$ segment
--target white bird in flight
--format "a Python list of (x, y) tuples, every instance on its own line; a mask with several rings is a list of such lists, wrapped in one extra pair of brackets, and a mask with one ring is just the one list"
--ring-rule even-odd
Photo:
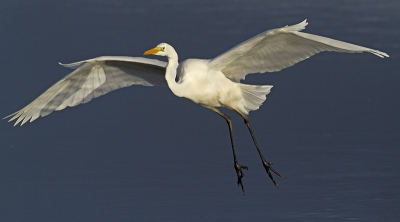
[(216, 107), (224, 107), (235, 111), (242, 117), (248, 128), (266, 171), (274, 184), (278, 186), (272, 175), (271, 171), (283, 178), (285, 178), (272, 168), (272, 163), (265, 160), (253, 134), (248, 117), (249, 111), (257, 110), (266, 99), (266, 95), (270, 93), (272, 85), (251, 85), (239, 83), (247, 74), (256, 73), (275, 72), (291, 66), (320, 52), (327, 51), (354, 53), (368, 52), (382, 58), (389, 57), (386, 53), (376, 50), (324, 37), (300, 32), (309, 23), (305, 20), (298, 24), (270, 30), (262, 33), (236, 46), (224, 53), (212, 59), (188, 59), (180, 63), (178, 61), (178, 55), (172, 46), (166, 43), (162, 43), (144, 53), (144, 55), (153, 55), (164, 56), (168, 57), (168, 63), (159, 60), (136, 57), (108, 56), (99, 57), (69, 64), (59, 64), (75, 70), (56, 83), (25, 107), (5, 118), (12, 118), (8, 121), (16, 120), (15, 125), (33, 121), (40, 117), (65, 108), (88, 102), (92, 99), (117, 89), (134, 85), (154, 86), (159, 85), (167, 85), (176, 96), (183, 97), (212, 110), (224, 118), (228, 124), (234, 160), (234, 167), (237, 174), (237, 184), (241, 186), (243, 194), (245, 193), (242, 181), (243, 174), (242, 170), (248, 167), (239, 164), (235, 152), (232, 131), (232, 123), (231, 118), (220, 111)]

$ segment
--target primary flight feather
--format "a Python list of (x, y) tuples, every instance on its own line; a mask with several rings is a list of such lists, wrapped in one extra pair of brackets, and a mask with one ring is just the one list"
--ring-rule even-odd
[(211, 60), (197, 59), (189, 59), (179, 63), (177, 54), (173, 47), (166, 43), (162, 43), (144, 53), (144, 55), (156, 55), (168, 57), (168, 63), (157, 60), (137, 57), (105, 56), (68, 64), (59, 64), (75, 70), (52, 86), (29, 104), (20, 110), (6, 117), (11, 121), (16, 120), (15, 125), (33, 121), (41, 116), (45, 116), (56, 110), (62, 110), (68, 106), (72, 107), (86, 102), (117, 89), (133, 85), (153, 86), (158, 85), (167, 85), (176, 96), (187, 98), (221, 115), (228, 123), (234, 160), (234, 167), (238, 178), (237, 182), (245, 193), (242, 181), (243, 174), (242, 169), (248, 168), (239, 164), (236, 157), (233, 140), (231, 119), (215, 107), (225, 107), (233, 110), (243, 117), (252, 137), (265, 169), (276, 186), (278, 186), (272, 175), (271, 171), (283, 177), (271, 167), (272, 163), (266, 161), (259, 148), (249, 122), (247, 115), (249, 111), (256, 110), (262, 105), (272, 86), (268, 85), (247, 85), (239, 82), (248, 74), (278, 71), (291, 66), (320, 52), (327, 51), (354, 53), (368, 52), (382, 58), (389, 57), (386, 53), (376, 50), (324, 37), (300, 32), (309, 23), (305, 20), (298, 24), (270, 30), (262, 33), (240, 44)]

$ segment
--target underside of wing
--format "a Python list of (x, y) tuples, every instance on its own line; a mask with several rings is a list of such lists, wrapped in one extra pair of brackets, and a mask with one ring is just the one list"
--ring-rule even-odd
[(303, 22), (292, 26), (287, 26), (282, 28), (270, 30), (260, 34), (242, 43), (223, 54), (210, 61), (210, 66), (215, 69), (220, 70), (229, 78), (235, 81), (239, 81), (240, 79), (244, 79), (247, 74), (254, 73), (275, 72), (291, 66), (320, 52), (327, 51), (354, 53), (369, 52), (383, 58), (388, 56), (386, 53), (360, 46), (328, 38), (311, 34), (300, 32), (307, 24), (306, 19)]
[(29, 104), (20, 110), (4, 118), (12, 118), (8, 121), (16, 120), (15, 125), (19, 123), (22, 125), (28, 121), (32, 122), (40, 116), (45, 116), (56, 110), (61, 110), (67, 107), (72, 107), (82, 103), (88, 102), (92, 99), (100, 96), (117, 89), (134, 85), (154, 86), (155, 85), (167, 85), (165, 78), (165, 68), (168, 63), (152, 59), (128, 57), (100, 57), (75, 63), (62, 65), (72, 68), (76, 68), (75, 70), (52, 86)]

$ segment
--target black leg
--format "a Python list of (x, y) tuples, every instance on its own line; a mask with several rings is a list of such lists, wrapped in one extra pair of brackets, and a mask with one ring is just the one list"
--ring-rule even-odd
[(249, 120), (247, 116), (239, 112), (238, 110), (234, 109), (244, 120), (244, 122), (248, 128), (249, 131), (252, 137), (254, 143), (256, 147), (260, 157), (262, 161), (262, 163), (268, 175), (276, 187), (278, 187), (278, 185), (274, 179), (270, 171), (271, 171), (277, 175), (282, 178), (284, 178), (284, 176), (283, 176), (276, 171), (276, 170), (272, 168), (273, 163), (271, 162), (267, 162), (263, 156), (260, 149), (258, 145), (255, 137), (251, 128)]
[(246, 169), (247, 171), (248, 167), (247, 166), (243, 166), (238, 163), (235, 151), (233, 138), (232, 129), (232, 122), (229, 116), (228, 116), (221, 112), (217, 109), (213, 107), (210, 107), (211, 111), (212, 110), (221, 116), (225, 119), (229, 127), (230, 136), (233, 154), (234, 160), (234, 167), (237, 174), (238, 179), (237, 184), (241, 186), (243, 194), (243, 195), (245, 194), (245, 190), (242, 181), (242, 179), (244, 175), (242, 171), (242, 169)]

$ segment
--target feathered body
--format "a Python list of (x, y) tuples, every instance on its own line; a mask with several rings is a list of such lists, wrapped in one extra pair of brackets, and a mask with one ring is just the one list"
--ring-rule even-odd
[[(265, 101), (267, 95), (272, 87), (268, 85), (262, 86), (247, 85), (232, 81), (224, 75), (221, 71), (208, 68), (210, 60), (194, 59), (188, 59), (179, 64), (176, 75), (180, 76), (176, 86), (170, 86), (176, 84), (172, 82), (168, 83), (173, 93), (178, 96), (187, 98), (198, 104), (208, 108), (211, 107), (218, 107), (235, 108), (244, 114), (248, 114), (249, 111), (258, 109), (261, 104)], [(176, 74), (171, 71), (170, 75), (173, 77)], [(179, 87), (179, 91), (175, 89)]]

